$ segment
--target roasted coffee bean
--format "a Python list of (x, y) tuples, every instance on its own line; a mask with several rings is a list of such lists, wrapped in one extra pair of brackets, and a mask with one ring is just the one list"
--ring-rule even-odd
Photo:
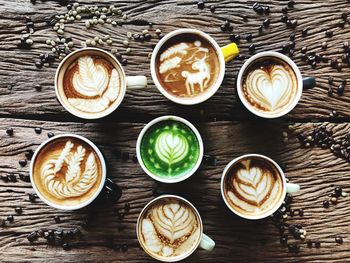
[(6, 132), (9, 136), (12, 136), (14, 132), (13, 129), (14, 128), (8, 128), (7, 127)]
[(253, 37), (251, 33), (247, 33), (246, 36), (245, 36), (247, 41), (250, 42), (251, 42)]
[(202, 0), (198, 0), (197, 5), (198, 8), (200, 9), (204, 9), (205, 5), (204, 1)]
[(230, 40), (237, 43), (240, 42), (241, 37), (240, 36), (239, 34), (231, 34), (230, 36)]
[(264, 6), (263, 9), (264, 9), (264, 13), (267, 15), (271, 14), (270, 13), (270, 7), (268, 6)]
[(348, 17), (348, 14), (344, 12), (344, 13), (341, 14), (341, 18), (346, 21)]
[(299, 215), (301, 218), (304, 214), (304, 211), (301, 207), (301, 209), (299, 209)]
[(301, 53), (305, 54), (307, 51), (308, 50), (307, 47), (303, 47), (302, 46)]
[(35, 61), (35, 66), (40, 69), (41, 67), (42, 69), (43, 64), (41, 62), (37, 61), (36, 63)]
[(261, 34), (263, 31), (263, 27), (264, 29), (263, 25), (260, 25), (258, 28), (259, 33)]
[(342, 193), (342, 188), (338, 186), (336, 188), (335, 186), (334, 192), (337, 197), (340, 197)]
[(321, 246), (321, 242), (319, 241), (315, 241), (315, 246), (316, 248), (320, 248)]
[(36, 84), (34, 87), (37, 91), (41, 91), (42, 89), (41, 85), (40, 84)]
[(36, 195), (31, 193), (28, 194), (29, 200), (31, 202), (35, 202), (36, 198)]
[(51, 138), (55, 136), (54, 133), (50, 132), (49, 131), (47, 135), (49, 139), (50, 138)]
[(309, 28), (304, 28), (302, 31), (302, 36), (305, 37), (307, 36)]
[(25, 156), (29, 161), (31, 159), (34, 153), (33, 150), (30, 149), (25, 152)]
[(256, 48), (254, 44), (251, 44), (249, 47), (249, 51), (252, 55), (254, 53)]
[(283, 235), (282, 237), (281, 235), (280, 242), (281, 244), (286, 245), (288, 241), (288, 235)]
[(130, 204), (129, 203), (125, 203), (124, 205), (124, 209), (127, 213), (130, 209)]
[(210, 11), (213, 13), (214, 13), (216, 8), (215, 5), (211, 5), (210, 7)]
[(23, 159), (24, 160), (19, 160), (19, 163), (21, 167), (22, 167), (26, 166), (27, 162), (27, 160)]
[(288, 4), (287, 4), (289, 8), (293, 8), (295, 4), (295, 1), (293, 0), (288, 1)]
[[(331, 86), (328, 87), (328, 92), (327, 92), (330, 97), (333, 93), (333, 90)], [(322, 148), (323, 148), (323, 147), (322, 146)]]
[(71, 247), (68, 243), (64, 243), (62, 246), (63, 249), (66, 250), (66, 251), (71, 249)]
[(288, 8), (287, 7), (283, 7), (281, 10), (282, 13), (286, 14), (288, 12)]
[(35, 130), (35, 133), (40, 134), (41, 134), (42, 130), (40, 127), (37, 127), (33, 130)]
[(13, 222), (14, 220), (14, 216), (12, 215), (10, 215), (6, 217), (6, 220), (9, 222)]
[(281, 18), (281, 21), (285, 23), (289, 20), (287, 15), (283, 15)]
[(349, 41), (347, 41), (343, 43), (343, 48), (345, 51), (349, 51)]
[(339, 236), (335, 237), (335, 239), (336, 243), (341, 244), (343, 243), (343, 238), (340, 236)]
[(308, 248), (311, 248), (313, 244), (314, 243), (310, 240), (308, 240), (307, 243)]
[(28, 241), (31, 242), (35, 241), (38, 237), (38, 235), (36, 231), (34, 231), (30, 233), (27, 237)]
[(122, 65), (125, 66), (126, 66), (128, 61), (127, 60), (126, 58), (123, 58), (121, 62)]
[(326, 37), (331, 38), (333, 35), (333, 31), (329, 30), (328, 29), (325, 33)]
[(15, 210), (16, 213), (18, 214), (22, 214), (22, 208), (20, 207), (16, 207)]
[(268, 28), (270, 24), (270, 19), (268, 18), (263, 21), (263, 26), (266, 28)]
[(55, 215), (54, 220), (56, 223), (60, 223), (61, 221), (59, 216), (56, 216)]
[(344, 85), (342, 84), (340, 84), (337, 89), (337, 94), (339, 95), (343, 95), (344, 91)]
[(289, 37), (290, 41), (294, 41), (295, 39), (295, 33), (291, 33)]

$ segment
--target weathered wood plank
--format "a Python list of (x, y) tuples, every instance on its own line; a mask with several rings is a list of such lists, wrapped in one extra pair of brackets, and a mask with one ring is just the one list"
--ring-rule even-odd
[[(251, 43), (244, 40), (244, 33), (253, 33), (253, 39), (258, 51), (271, 50), (281, 50), (282, 45), (289, 41), (289, 34), (296, 32), (295, 60), (305, 75), (314, 75), (317, 79), (317, 88), (305, 91), (299, 105), (287, 118), (297, 119), (312, 118), (328, 118), (331, 111), (336, 110), (340, 117), (349, 117), (348, 103), (350, 102), (350, 94), (346, 86), (344, 96), (334, 94), (332, 98), (327, 95), (328, 86), (327, 81), (328, 76), (334, 76), (335, 80), (334, 92), (341, 79), (349, 77), (349, 67), (344, 65), (343, 71), (338, 72), (327, 64), (321, 62), (314, 70), (302, 60), (300, 51), (303, 46), (307, 46), (308, 50), (327, 55), (331, 58), (340, 58), (343, 53), (342, 43), (350, 38), (350, 27), (347, 23), (343, 29), (338, 27), (341, 12), (350, 12), (348, 1), (299, 1), (288, 13), (288, 17), (298, 19), (298, 25), (295, 31), (287, 28), (280, 20), (282, 7), (286, 7), (286, 1), (260, 1), (271, 7), (271, 26), (258, 35), (258, 28), (266, 17), (257, 15), (252, 9), (253, 2), (239, 1), (224, 1), (214, 2), (217, 7), (214, 14), (209, 11), (210, 2), (203, 11), (196, 8), (196, 1), (163, 1), (112, 1), (127, 13), (130, 21), (137, 19), (144, 19), (153, 22), (154, 26), (151, 32), (153, 36), (155, 28), (160, 28), (166, 33), (180, 27), (188, 27), (197, 28), (209, 33), (222, 45), (229, 43), (228, 34), (220, 31), (220, 25), (228, 18), (234, 27), (233, 33), (241, 34), (243, 39), (239, 45), (242, 54), (249, 56), (248, 48)], [(0, 115), (5, 116), (14, 116), (29, 118), (55, 118), (59, 120), (77, 120), (68, 114), (55, 98), (53, 82), (57, 62), (52, 67), (39, 70), (35, 68), (34, 62), (41, 53), (50, 51), (44, 40), (53, 36), (53, 31), (45, 25), (44, 18), (50, 15), (64, 12), (66, 8), (53, 1), (43, 1), (33, 6), (29, 1), (0, 1), (0, 30), (1, 34), (0, 47)], [(148, 53), (152, 52), (152, 46), (159, 40), (154, 36), (151, 42), (139, 43), (131, 41), (132, 55), (126, 55), (130, 63), (125, 67), (127, 74), (145, 74), (149, 79), (149, 89), (142, 91), (133, 91), (128, 93), (121, 107), (107, 121), (128, 119), (131, 113), (138, 120), (161, 114), (175, 113), (184, 115), (190, 118), (211, 120), (215, 118), (222, 120), (238, 120), (252, 117), (241, 105), (235, 93), (235, 81), (237, 73), (243, 61), (232, 62), (227, 65), (226, 76), (222, 86), (216, 95), (205, 103), (190, 108), (176, 105), (164, 98), (158, 91), (150, 78)], [(82, 22), (66, 26), (67, 36), (73, 36), (78, 47), (81, 40), (97, 35), (111, 34), (115, 43), (113, 45), (123, 52), (122, 40), (126, 37), (126, 31), (139, 32), (147, 27), (128, 24), (121, 27), (97, 26), (90, 30), (86, 30)], [(32, 37), (35, 43), (31, 50), (19, 50), (15, 43), (20, 37), (20, 33), (24, 28), (24, 18), (27, 14), (34, 19), (36, 31)], [(325, 38), (325, 32), (328, 28), (334, 31), (333, 38)], [(304, 27), (309, 27), (308, 36), (302, 37), (301, 32)], [(321, 45), (322, 41), (327, 41), (329, 48), (322, 52)], [(42, 91), (38, 92), (33, 88), (36, 83), (42, 85)]]
[[(15, 215), (15, 221), (0, 229), (0, 258), (6, 262), (38, 262), (43, 260), (55, 262), (63, 261), (70, 262), (82, 261), (87, 262), (105, 261), (124, 262), (154, 262), (139, 249), (135, 229), (137, 217), (142, 208), (149, 200), (162, 193), (175, 193), (184, 196), (196, 205), (202, 216), (206, 233), (216, 241), (217, 246), (212, 253), (198, 251), (185, 262), (276, 262), (315, 262), (328, 261), (331, 257), (333, 262), (344, 262), (349, 260), (349, 223), (348, 208), (350, 204), (350, 197), (341, 198), (338, 203), (328, 209), (322, 208), (322, 202), (332, 190), (331, 184), (339, 185), (346, 191), (350, 192), (349, 173), (349, 163), (335, 157), (330, 151), (317, 148), (302, 148), (295, 135), (304, 132), (312, 131), (314, 124), (298, 123), (294, 125), (295, 130), (287, 143), (283, 143), (282, 132), (287, 128), (274, 122), (216, 122), (196, 124), (205, 142), (205, 152), (218, 158), (218, 166), (210, 166), (203, 164), (199, 171), (190, 179), (183, 183), (171, 186), (158, 184), (142, 172), (141, 168), (131, 160), (123, 161), (113, 154), (113, 150), (120, 150), (134, 154), (136, 139), (145, 123), (125, 123), (87, 124), (28, 121), (12, 119), (0, 119), (0, 175), (15, 174), (28, 174), (29, 164), (22, 169), (17, 161), (24, 158), (25, 151), (29, 149), (35, 150), (38, 145), (46, 139), (48, 130), (57, 134), (72, 132), (86, 136), (97, 144), (103, 152), (110, 167), (108, 176), (122, 188), (124, 196), (116, 203), (109, 206), (96, 206), (74, 212), (64, 212), (49, 208), (39, 200), (34, 203), (29, 202), (27, 194), (33, 192), (30, 183), (19, 180), (14, 183), (6, 183), (0, 180), (0, 219), (14, 213), (14, 208), (20, 205), (23, 209), (23, 215)], [(300, 253), (295, 254), (288, 252), (286, 248), (280, 245), (278, 232), (269, 219), (258, 222), (248, 222), (231, 215), (220, 197), (220, 179), (223, 168), (233, 157), (252, 152), (264, 153), (286, 167), (287, 178), (301, 185), (301, 193), (294, 196), (293, 209), (304, 208), (305, 216), (287, 219), (286, 223), (302, 223), (308, 232), (307, 239), (321, 240), (321, 248), (308, 248), (305, 243), (301, 245)], [(61, 248), (49, 246), (42, 238), (30, 245), (26, 238), (31, 231), (41, 229), (68, 229), (81, 225), (89, 213), (95, 215), (91, 226), (76, 240), (72, 242), (74, 248), (67, 252)], [(337, 138), (349, 133), (350, 123), (338, 124), (325, 123), (327, 127), (332, 130)], [(112, 210), (124, 206), (124, 202), (129, 202), (132, 208), (121, 222)], [(113, 239), (115, 244), (129, 244), (129, 249), (126, 253), (108, 248), (108, 239)], [(335, 244), (334, 237), (340, 234), (344, 239), (344, 245)], [(14, 134), (11, 138), (5, 132), (6, 127), (13, 127)], [(40, 127), (44, 130), (39, 136), (34, 131), (34, 127)], [(57, 225), (53, 218), (57, 214), (63, 221)], [(117, 230), (121, 225), (125, 229)]]

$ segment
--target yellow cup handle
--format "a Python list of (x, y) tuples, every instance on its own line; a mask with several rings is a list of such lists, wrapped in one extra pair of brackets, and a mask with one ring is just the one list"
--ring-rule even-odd
[(235, 44), (237, 43), (231, 43), (221, 48), (222, 54), (223, 52), (225, 62), (228, 62), (235, 58), (239, 53), (239, 50), (237, 45)]

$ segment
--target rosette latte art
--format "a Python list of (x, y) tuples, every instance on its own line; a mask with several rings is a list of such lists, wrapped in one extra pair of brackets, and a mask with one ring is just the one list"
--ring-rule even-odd
[(36, 159), (34, 167), (34, 180), (39, 191), (49, 200), (57, 204), (74, 205), (88, 199), (95, 191), (101, 180), (101, 165), (97, 155), (90, 146), (74, 138), (62, 138), (54, 141), (42, 149)]
[(86, 114), (90, 114), (102, 112), (109, 108), (113, 102), (117, 100), (122, 91), (121, 79), (119, 70), (113, 66), (110, 62), (103, 58), (98, 56), (85, 55), (78, 58), (67, 70), (64, 76), (64, 90), (68, 103), (76, 110)]
[(245, 97), (252, 107), (261, 112), (275, 114), (284, 110), (290, 106), (296, 96), (298, 85), (296, 74), (289, 65), (276, 59), (265, 59), (262, 61), (257, 61), (247, 68), (243, 78), (243, 82), (242, 84)]
[(197, 216), (190, 206), (178, 200), (170, 198), (166, 198), (166, 199), (158, 201), (150, 207), (141, 221), (140, 228), (140, 232), (142, 236), (142, 241), (145, 248), (149, 253), (154, 254), (160, 257), (173, 257), (180, 256), (192, 250), (197, 245), (200, 235), (200, 228)]
[(260, 159), (246, 159), (234, 165), (228, 172), (225, 182), (225, 192), (226, 198), (229, 202), (232, 208), (242, 214), (253, 215), (257, 215), (262, 214), (274, 207), (276, 203), (280, 200), (283, 190), (282, 180), (280, 175), (276, 168)]

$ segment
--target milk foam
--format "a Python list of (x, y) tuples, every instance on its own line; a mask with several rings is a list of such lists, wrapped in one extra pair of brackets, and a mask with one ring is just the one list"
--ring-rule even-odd
[(146, 216), (142, 219), (141, 226), (141, 232), (144, 244), (148, 251), (161, 257), (173, 257), (181, 255), (191, 250), (198, 240), (200, 235), (200, 232), (198, 220), (192, 209), (188, 206), (176, 200), (169, 200), (168, 200), (159, 204), (156, 204), (149, 209)]
[(270, 65), (269, 69), (262, 67), (248, 71), (243, 84), (244, 92), (250, 104), (259, 110), (274, 113), (278, 112), (289, 106), (296, 94), (298, 83), (294, 72), (289, 66), (279, 65)]
[(105, 110), (117, 99), (122, 89), (118, 71), (114, 68), (109, 72), (108, 68), (102, 63), (96, 63), (94, 58), (90, 56), (82, 56), (77, 59), (78, 69), (73, 74), (71, 86), (79, 97), (68, 97), (67, 100), (73, 107), (80, 111), (88, 113), (97, 113)]
[[(97, 165), (95, 157), (93, 153), (89, 154), (84, 164), (81, 162), (84, 160), (87, 150), (79, 144), (74, 152), (73, 149), (74, 145), (71, 141), (67, 141), (64, 147), (58, 156), (56, 155), (50, 156), (43, 165), (40, 176), (46, 191), (58, 199), (64, 199), (82, 196), (86, 193), (93, 187), (97, 180)], [(84, 165), (85, 169), (81, 170)]]
[(262, 213), (274, 206), (279, 197), (282, 190), (282, 185), (281, 180), (278, 176), (275, 171), (264, 166), (260, 166), (251, 163), (251, 160), (246, 160), (239, 163), (242, 167), (234, 171), (227, 180), (226, 185), (227, 196), (232, 206), (241, 213), (258, 214)]

